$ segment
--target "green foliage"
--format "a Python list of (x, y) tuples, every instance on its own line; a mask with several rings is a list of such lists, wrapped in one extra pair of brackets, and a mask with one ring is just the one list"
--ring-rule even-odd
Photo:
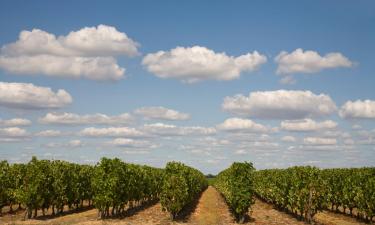
[(255, 170), (252, 164), (247, 162), (241, 163), (235, 162), (227, 169), (219, 173), (215, 181), (215, 187), (222, 193), (235, 216), (238, 222), (244, 222), (245, 216), (254, 202), (253, 196), (254, 194), (254, 187), (253, 175)]
[(9, 164), (5, 161), (0, 161), (0, 214), (2, 209), (2, 208), (7, 205), (9, 197), (8, 194), (8, 190), (10, 185), (9, 178), (8, 173), (9, 175)]
[(216, 179), (216, 177), (211, 178), (207, 178), (206, 176), (207, 181), (209, 186), (214, 186)]
[[(102, 158), (100, 162), (96, 165), (92, 181), (93, 193), (93, 198), (95, 206), (99, 211), (99, 213), (102, 218), (110, 216), (118, 215), (124, 212), (126, 204), (132, 207), (135, 205), (158, 199), (161, 187), (163, 175), (163, 170), (146, 166), (142, 166), (131, 164), (127, 164), (116, 158), (114, 159)], [(113, 210), (110, 212), (110, 207)]]
[(77, 208), (81, 206), (84, 200), (92, 201), (91, 181), (93, 166), (81, 165), (60, 161), (38, 160), (35, 156), (28, 164), (14, 164), (10, 165), (4, 161), (0, 163), (0, 206), (9, 205), (11, 210), (13, 210), (12, 205), (17, 204), (26, 208), (26, 216), (30, 218), (34, 215), (36, 218), (38, 209), (42, 209), (44, 215), (45, 209), (52, 208), (54, 214), (56, 208), (58, 213), (62, 213), (64, 205)]
[(207, 181), (204, 175), (199, 171), (193, 168), (187, 166), (181, 163), (175, 162), (169, 162), (166, 167), (164, 177), (163, 184), (160, 197), (161, 204), (164, 210), (168, 211), (171, 215), (171, 218), (174, 219), (177, 215), (184, 207), (190, 203), (207, 187)]
[(309, 222), (312, 222), (313, 216), (319, 211), (326, 207), (327, 185), (321, 170), (317, 168), (308, 166), (305, 167), (299, 166), (286, 169), (273, 169), (257, 171), (255, 175), (255, 188), (257, 195), (263, 199), (297, 215)]
[(370, 220), (375, 216), (375, 168), (345, 168), (341, 169), (326, 169), (322, 171), (322, 175), (326, 183), (326, 200), (328, 207), (332, 210), (337, 210), (341, 206), (344, 210), (349, 209), (350, 214), (353, 214), (353, 208), (357, 209), (358, 213), (357, 216), (365, 219)]

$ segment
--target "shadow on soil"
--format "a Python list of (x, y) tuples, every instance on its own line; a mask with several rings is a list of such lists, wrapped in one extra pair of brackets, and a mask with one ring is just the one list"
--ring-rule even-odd
[(275, 205), (264, 200), (258, 196), (256, 196), (256, 200), (266, 204), (268, 204), (272, 206), (272, 208), (278, 211), (290, 216), (290, 217), (295, 219), (300, 222), (302, 222), (306, 224), (320, 225), (324, 225), (314, 220), (310, 223), (309, 223), (302, 217), (301, 216), (294, 213), (286, 209), (278, 207)]
[(121, 215), (117, 216), (109, 217), (110, 218), (123, 218), (132, 216), (137, 214), (143, 210), (147, 209), (151, 207), (159, 202), (158, 200), (153, 200), (155, 201), (150, 201), (138, 206), (136, 206), (125, 211), (125, 213)]
[(133, 208), (128, 208), (124, 213), (116, 215), (111, 215), (104, 218), (100, 218), (98, 214), (98, 219), (102, 220), (119, 219), (120, 219), (133, 216), (133, 215), (137, 215), (138, 213), (151, 207), (159, 202), (159, 200), (152, 200), (154, 201), (149, 201), (137, 206), (131, 207)]
[(64, 212), (53, 215), (52, 214), (48, 215), (40, 215), (33, 219), (37, 220), (41, 220), (43, 221), (56, 218), (63, 216), (75, 214), (81, 213), (92, 209), (95, 207), (91, 206), (84, 206), (84, 207), (76, 209), (69, 210)]
[(196, 210), (199, 200), (201, 197), (203, 193), (203, 192), (207, 190), (207, 188), (206, 188), (198, 195), (196, 197), (192, 202), (182, 209), (182, 210), (177, 216), (175, 219), (176, 223), (177, 222), (187, 223), (189, 221), (190, 217), (195, 210)]
[(341, 216), (355, 219), (356, 221), (368, 224), (371, 224), (375, 222), (375, 216), (371, 221), (369, 217), (367, 220), (359, 215), (360, 214), (356, 213), (351, 214), (347, 212), (345, 212), (341, 209), (335, 210), (330, 209), (326, 209), (326, 211), (337, 215), (341, 215)]

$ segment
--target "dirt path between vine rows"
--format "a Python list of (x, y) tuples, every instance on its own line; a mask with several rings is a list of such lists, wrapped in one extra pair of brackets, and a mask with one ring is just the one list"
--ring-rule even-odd
[(224, 200), (218, 191), (214, 187), (209, 186), (202, 194), (196, 207), (196, 208), (188, 220), (188, 224), (207, 225), (224, 225), (234, 223), (233, 218)]
[[(75, 224), (92, 225), (183, 225), (235, 225), (234, 219), (228, 208), (223, 198), (217, 190), (210, 185), (202, 194), (191, 214), (177, 221), (170, 221), (169, 214), (162, 211), (160, 203), (150, 205), (123, 218), (118, 218), (102, 220), (98, 219), (97, 209), (90, 209), (79, 212), (69, 213), (63, 216), (48, 218), (40, 218), (23, 221), (22, 219), (24, 214), (22, 210), (15, 214), (6, 214), (0, 217), (0, 224), (51, 225), (71, 225)], [(303, 221), (300, 221), (291, 215), (277, 210), (272, 205), (257, 199), (252, 207), (252, 212), (248, 212), (251, 217), (245, 224), (250, 225), (306, 225)], [(323, 212), (316, 215), (315, 218), (319, 224), (330, 225), (363, 225), (364, 223), (359, 222), (348, 216), (327, 212)]]

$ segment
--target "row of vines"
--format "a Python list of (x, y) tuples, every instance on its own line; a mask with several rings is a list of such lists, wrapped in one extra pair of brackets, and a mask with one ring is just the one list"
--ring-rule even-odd
[[(169, 162), (164, 169), (125, 163), (118, 159), (110, 159), (104, 158), (94, 166), (76, 164), (58, 160), (39, 160), (34, 157), (28, 164), (9, 164), (5, 161), (0, 161), (0, 214), (3, 207), (8, 205), (11, 212), (16, 207), (25, 209), (25, 218), (37, 217), (38, 209), (44, 215), (46, 210), (51, 209), (52, 215), (63, 213), (64, 208), (75, 209), (82, 208), (84, 204), (97, 208), (101, 218), (121, 215), (127, 211), (143, 204), (160, 200), (162, 208), (170, 213), (172, 219), (175, 219), (184, 208), (194, 202), (208, 185), (205, 176), (199, 171), (193, 168), (177, 162)], [(308, 166), (298, 166), (285, 169), (271, 169), (256, 171), (251, 163), (234, 163), (227, 169), (219, 173), (212, 183), (224, 197), (238, 222), (243, 222), (247, 213), (254, 202), (255, 195), (264, 200), (275, 205), (279, 208), (297, 215), (308, 222), (312, 222), (314, 215), (324, 209), (347, 212), (368, 221), (373, 221), (375, 214), (375, 168), (321, 169)]]
[(81, 165), (60, 161), (38, 160), (34, 156), (28, 164), (16, 164), (10, 165), (5, 161), (0, 162), (0, 211), (5, 205), (10, 205), (10, 211), (12, 211), (14, 205), (22, 206), (26, 208), (26, 212), (25, 216), (29, 218), (37, 216), (37, 212), (40, 208), (44, 215), (46, 209), (52, 208), (52, 214), (57, 214), (62, 213), (66, 204), (70, 209), (82, 207), (84, 201), (91, 203), (93, 196), (93, 192), (91, 178), (93, 174), (93, 170), (92, 166), (86, 165)]
[(77, 164), (61, 161), (39, 160), (34, 157), (28, 164), (9, 164), (5, 161), (0, 161), (0, 215), (2, 207), (9, 206), (11, 212), (15, 206), (25, 209), (25, 217), (30, 218), (38, 216), (38, 209), (45, 215), (46, 210), (51, 209), (53, 215), (62, 213), (67, 206), (70, 210), (92, 205), (98, 209), (99, 216), (103, 218), (122, 215), (127, 211), (147, 203), (154, 202), (160, 199), (164, 209), (171, 213), (173, 219), (186, 205), (192, 202), (207, 185), (207, 181), (202, 173), (181, 163), (168, 163), (166, 169), (162, 169), (126, 163), (118, 159), (102, 158), (100, 162), (94, 166)]
[(254, 195), (254, 187), (253, 189), (254, 181), (253, 177), (255, 169), (251, 163), (233, 163), (229, 168), (219, 173), (214, 182), (214, 186), (221, 192), (236, 218), (238, 222), (243, 223), (246, 215), (251, 205), (254, 204), (253, 193)]
[(325, 183), (326, 190), (325, 195), (325, 199), (327, 203), (327, 208), (338, 211), (340, 206), (346, 213), (348, 208), (350, 214), (353, 215), (353, 209), (356, 209), (356, 217), (372, 221), (375, 216), (375, 168), (351, 168), (349, 169), (327, 169), (323, 170), (321, 175)]
[(95, 167), (94, 174), (92, 178), (93, 201), (95, 206), (98, 210), (101, 218), (120, 215), (126, 212), (126, 210), (132, 209), (136, 206), (140, 206), (144, 204), (158, 199), (160, 194), (161, 187), (163, 183), (163, 170), (161, 169), (125, 163), (118, 159), (111, 159), (103, 158), (99, 164)]
[(165, 169), (164, 182), (161, 193), (160, 200), (163, 209), (169, 212), (172, 219), (175, 219), (178, 215), (179, 212), (194, 201), (207, 186), (208, 185), (207, 180), (203, 174), (198, 170), (178, 162), (169, 162)]
[(285, 169), (272, 169), (257, 171), (254, 176), (255, 188), (256, 194), (265, 201), (275, 204), (278, 208), (286, 210), (299, 216), (310, 223), (316, 213), (324, 209), (339, 210), (340, 206), (345, 212), (349, 209), (351, 215), (356, 208), (358, 217), (371, 222), (375, 214), (375, 168), (339, 169), (327, 169), (321, 170), (315, 167), (307, 166), (303, 167), (293, 167)]

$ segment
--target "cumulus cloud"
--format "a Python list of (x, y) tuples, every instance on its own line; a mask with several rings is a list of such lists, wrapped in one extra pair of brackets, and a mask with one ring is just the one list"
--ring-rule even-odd
[(268, 134), (263, 134), (244, 132), (232, 132), (225, 138), (227, 139), (231, 142), (236, 143), (242, 143), (261, 142), (272, 142), (273, 140), (273, 138)]
[(190, 119), (190, 115), (189, 114), (180, 112), (175, 110), (162, 107), (158, 106), (160, 107), (143, 107), (135, 110), (134, 112), (135, 114), (140, 115), (147, 119), (166, 120), (186, 120)]
[(293, 76), (289, 75), (288, 76), (284, 76), (280, 81), (281, 84), (284, 84), (291, 85), (296, 83), (296, 81)]
[(332, 129), (337, 127), (337, 123), (331, 120), (326, 120), (321, 122), (317, 122), (311, 119), (304, 119), (302, 120), (290, 120), (282, 121), (280, 126), (282, 130), (291, 131), (295, 131), (300, 132), (300, 131), (304, 132), (311, 131), (315, 131), (325, 129)]
[(124, 75), (126, 69), (119, 67), (114, 57), (66, 57), (46, 55), (39, 55), (35, 56), (24, 56), (10, 57), (0, 56), (0, 67), (11, 73), (18, 74), (24, 74), (28, 75), (33, 74), (42, 74), (53, 77), (80, 78), (84, 78), (96, 80), (120, 80)]
[(73, 78), (84, 78), (96, 80), (117, 80), (122, 78), (125, 73), (125, 69), (119, 66), (114, 56), (120, 55), (133, 56), (138, 55), (138, 44), (131, 39), (124, 33), (120, 32), (114, 27), (104, 25), (100, 25), (96, 27), (86, 27), (79, 30), (70, 32), (67, 36), (61, 36), (57, 37), (53, 34), (37, 29), (30, 31), (21, 31), (17, 41), (3, 46), (1, 50), (0, 59), (0, 68), (15, 74), (43, 74), (49, 76), (53, 76)]
[(278, 63), (277, 74), (284, 74), (307, 73), (315, 73), (325, 69), (335, 68), (342, 67), (352, 67), (354, 63), (340, 53), (336, 52), (329, 53), (324, 56), (319, 55), (319, 53), (312, 51), (305, 51), (299, 48), (294, 51), (290, 53), (283, 51), (275, 58), (276, 63)]
[(157, 145), (153, 145), (148, 141), (131, 139), (129, 138), (116, 138), (110, 142), (110, 144), (119, 147), (136, 148), (155, 148), (156, 146)]
[(89, 128), (85, 128), (79, 132), (80, 135), (90, 137), (140, 137), (144, 136), (144, 133), (134, 128), (126, 127), (113, 127), (103, 128), (87, 127)]
[(259, 54), (257, 51), (236, 57), (227, 55), (224, 53), (217, 53), (205, 47), (197, 46), (191, 47), (177, 47), (168, 51), (160, 51), (148, 54), (143, 59), (142, 63), (147, 69), (150, 72), (161, 78), (174, 78), (185, 82), (192, 83), (204, 80), (232, 80), (240, 77), (241, 72), (250, 72), (255, 70), (267, 61), (266, 56)]
[(72, 140), (68, 142), (68, 146), (71, 147), (76, 147), (74, 148), (78, 147), (82, 147), (84, 145), (81, 140)]
[(9, 127), (23, 126), (27, 126), (31, 125), (31, 121), (27, 119), (21, 118), (12, 118), (14, 119), (10, 119), (4, 120), (0, 119), (0, 126)]
[(356, 143), (363, 145), (375, 145), (375, 129), (371, 130), (359, 130), (354, 133), (354, 135), (356, 138)]
[(57, 130), (45, 130), (43, 131), (38, 132), (34, 135), (36, 136), (41, 137), (57, 137), (62, 135), (62, 132)]
[(328, 95), (322, 94), (317, 95), (309, 91), (287, 90), (278, 90), (276, 91), (253, 92), (248, 95), (250, 96), (237, 95), (230, 97), (225, 97), (222, 106), (223, 110), (238, 115), (266, 119), (300, 119), (308, 117), (320, 117), (329, 115), (336, 111), (337, 109), (336, 105)]
[(307, 145), (335, 145), (337, 144), (337, 140), (334, 138), (329, 138), (313, 137), (308, 137), (304, 138), (304, 144)]
[(362, 128), (362, 126), (358, 124), (354, 124), (353, 126), (352, 124), (352, 129), (355, 130), (363, 129)]
[(0, 136), (3, 137), (24, 137), (28, 135), (27, 131), (24, 129), (16, 127), (9, 127), (7, 128), (0, 128)]
[(354, 145), (355, 143), (355, 141), (353, 139), (349, 138), (347, 139), (346, 139), (342, 142), (346, 145)]
[(292, 136), (284, 136), (280, 139), (284, 142), (296, 142), (296, 138)]
[(44, 147), (49, 148), (76, 148), (83, 147), (85, 144), (80, 140), (76, 139), (68, 142), (61, 143), (53, 142), (41, 145)]
[(97, 124), (101, 124), (114, 125), (118, 124), (121, 125), (130, 123), (134, 120), (130, 114), (126, 113), (119, 115), (114, 116), (110, 116), (103, 114), (98, 113), (94, 114), (78, 115), (78, 114), (63, 112), (64, 113), (53, 112), (51, 113), (47, 113), (43, 118), (39, 118), (39, 122), (45, 124), (71, 125)]
[(0, 106), (10, 107), (10, 108), (33, 109), (47, 109), (60, 108), (72, 103), (72, 98), (69, 93), (62, 89), (60, 89), (55, 92), (50, 89), (52, 88), (36, 86), (32, 84), (28, 83), (14, 83), (0, 82)]
[(361, 101), (363, 100), (359, 100), (355, 101), (347, 101), (341, 108), (339, 112), (340, 117), (348, 119), (375, 119), (375, 101), (371, 100), (367, 100)]
[(29, 133), (24, 129), (17, 127), (9, 127), (5, 128), (0, 128), (0, 142), (13, 142), (22, 141), (28, 138), (29, 138)]
[(327, 130), (323, 132), (320, 132), (320, 135), (323, 137), (328, 137), (345, 138), (350, 138), (351, 136), (351, 134), (350, 133), (338, 130)]
[(143, 127), (143, 131), (151, 135), (166, 136), (176, 136), (197, 135), (212, 135), (216, 133), (216, 129), (214, 128), (209, 127), (191, 126), (183, 126), (181, 127), (169, 124), (159, 123), (155, 123), (151, 124), (145, 124)]
[(234, 131), (234, 132), (238, 131), (245, 132), (260, 132), (258, 133), (267, 132), (269, 129), (267, 127), (261, 124), (256, 123), (253, 121), (248, 119), (234, 118), (231, 118), (227, 119), (222, 123), (217, 126), (219, 130), (230, 131)]

